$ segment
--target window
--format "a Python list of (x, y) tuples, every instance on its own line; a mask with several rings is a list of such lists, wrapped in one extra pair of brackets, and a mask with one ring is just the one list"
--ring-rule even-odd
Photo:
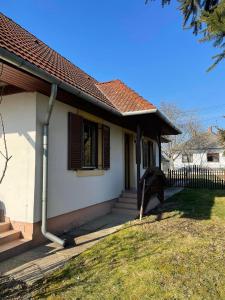
[[(108, 126), (89, 121), (78, 115), (69, 112), (68, 119), (68, 170), (93, 169), (98, 168), (106, 170), (110, 168), (110, 129)], [(97, 133), (102, 132), (102, 135)]]
[(86, 120), (83, 120), (83, 139), (82, 143), (83, 155), (83, 162), (82, 166), (85, 168), (96, 168), (97, 166), (97, 158), (98, 154), (97, 150), (98, 146), (97, 139), (98, 134), (97, 128), (97, 124)]
[(207, 162), (219, 162), (219, 153), (207, 153)]
[(154, 166), (154, 160), (153, 156), (154, 158), (153, 151), (153, 143), (150, 141), (143, 140), (142, 147), (143, 166), (144, 169), (146, 169), (146, 168)]
[(193, 154), (182, 154), (182, 163), (193, 163)]

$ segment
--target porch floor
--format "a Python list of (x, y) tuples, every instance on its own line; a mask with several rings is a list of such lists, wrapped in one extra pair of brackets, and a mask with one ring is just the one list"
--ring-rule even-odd
[[(125, 223), (134, 219), (134, 215), (118, 214), (112, 213), (98, 218), (80, 227), (70, 231), (68, 235), (76, 240), (76, 245), (77, 246), (65, 249), (54, 243), (49, 243), (35, 248), (0, 263), (0, 282), (1, 280), (1, 275), (5, 275), (12, 276), (14, 280), (22, 281), (30, 284), (63, 265), (71, 258), (78, 255), (95, 244), (103, 238), (119, 230)], [(166, 199), (179, 192), (183, 189), (180, 188), (171, 188), (165, 191), (165, 199)]]

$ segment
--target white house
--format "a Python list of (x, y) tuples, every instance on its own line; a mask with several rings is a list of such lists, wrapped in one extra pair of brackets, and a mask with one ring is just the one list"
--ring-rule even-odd
[[(11, 157), (0, 189), (0, 207), (2, 218), (0, 225), (0, 258), (2, 253), (31, 241), (33, 245), (43, 241), (44, 237), (64, 244), (56, 235), (72, 227), (77, 226), (106, 213), (110, 212), (116, 200), (123, 190), (137, 189), (137, 184), (146, 168), (153, 165), (160, 166), (161, 149), (160, 136), (180, 133), (159, 111), (156, 107), (118, 80), (100, 83), (54, 51), (34, 36), (5, 16), (0, 14), (0, 86), (2, 98), (0, 109), (4, 122), (7, 148)], [(0, 171), (4, 168), (5, 160), (1, 155)], [(5, 135), (1, 132), (1, 147)]]
[(178, 155), (174, 161), (174, 165), (175, 169), (183, 168), (184, 167), (196, 165), (204, 168), (219, 169), (225, 169), (225, 158), (224, 151), (225, 151), (224, 147), (221, 143), (218, 134), (213, 132), (211, 126), (207, 132), (203, 133), (200, 138), (199, 137), (195, 138), (201, 141), (193, 140), (189, 143), (190, 147), (186, 147), (184, 151)]

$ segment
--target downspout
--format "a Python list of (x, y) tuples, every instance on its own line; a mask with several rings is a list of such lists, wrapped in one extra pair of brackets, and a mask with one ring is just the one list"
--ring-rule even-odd
[(44, 122), (42, 130), (43, 130), (42, 137), (42, 161), (43, 165), (42, 176), (43, 177), (42, 184), (42, 219), (41, 230), (43, 235), (48, 239), (59, 244), (64, 247), (66, 242), (66, 241), (47, 231), (47, 213), (48, 191), (48, 155), (49, 133), (49, 123), (51, 116), (53, 108), (57, 93), (57, 84), (53, 83), (51, 86), (51, 92), (48, 105), (48, 109), (45, 121)]

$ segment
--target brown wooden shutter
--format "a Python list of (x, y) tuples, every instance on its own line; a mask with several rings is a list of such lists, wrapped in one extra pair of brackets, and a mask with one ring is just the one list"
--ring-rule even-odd
[(81, 169), (82, 167), (82, 146), (83, 126), (83, 118), (75, 114), (69, 112), (68, 117), (68, 169), (70, 170), (74, 170)]
[(107, 126), (103, 125), (102, 128), (102, 135), (103, 153), (103, 169), (109, 169), (110, 167), (110, 128)]

